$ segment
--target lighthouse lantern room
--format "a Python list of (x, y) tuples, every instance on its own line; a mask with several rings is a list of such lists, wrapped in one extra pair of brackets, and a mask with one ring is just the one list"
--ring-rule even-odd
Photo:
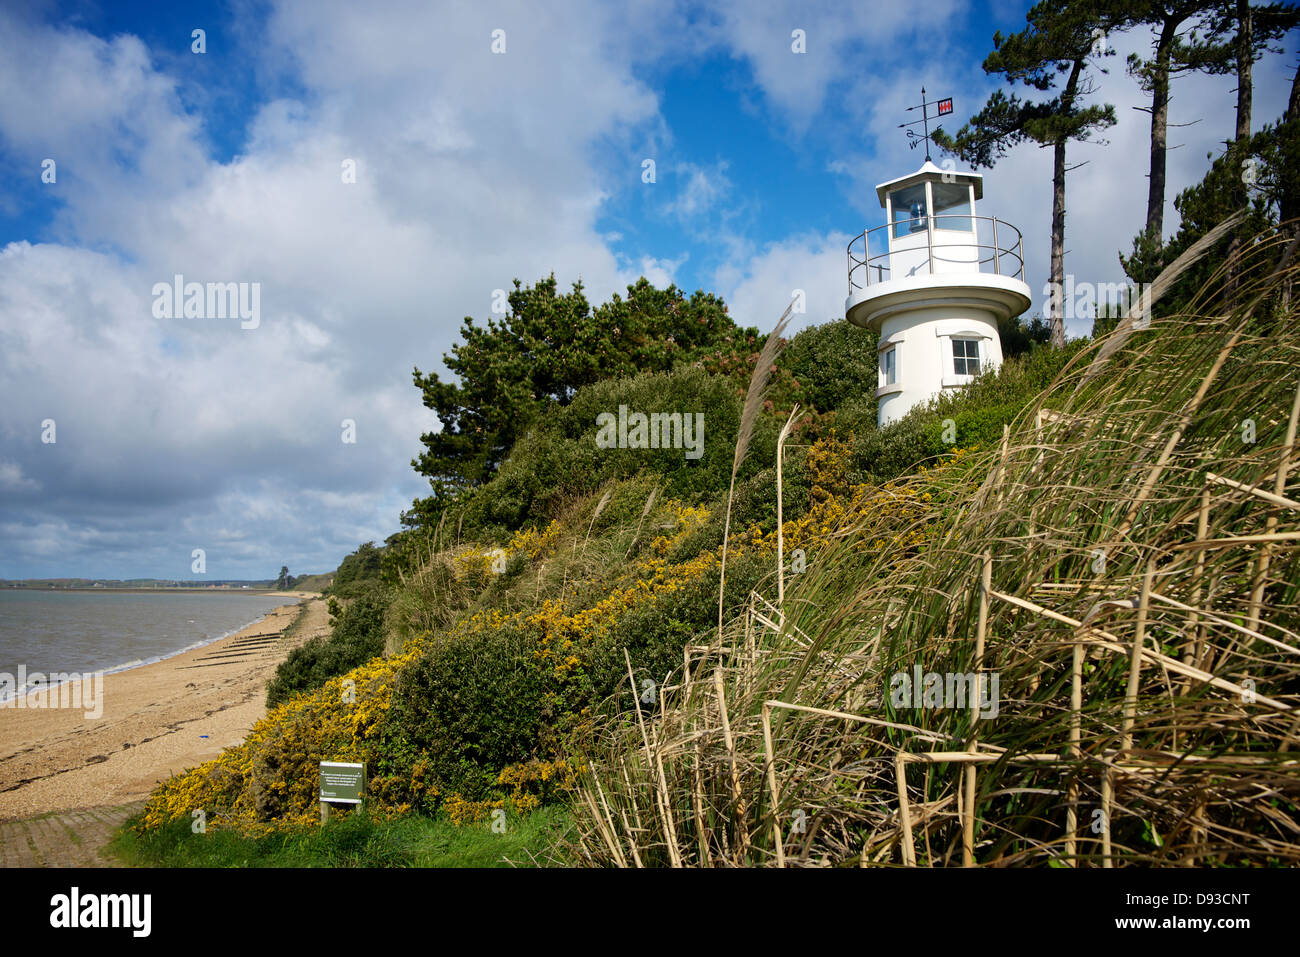
[(1022, 313), (1031, 303), (1030, 289), (1024, 280), (1022, 237), (1016, 227), (992, 217), (977, 215), (977, 202), (983, 197), (982, 177), (975, 173), (940, 169), (928, 158), (916, 172), (878, 185), (876, 191), (886, 222), (857, 236), (848, 246), (849, 294), (845, 304), (848, 321), (879, 334), (878, 423), (885, 426), (942, 391), (967, 385), (982, 370), (999, 367), (1003, 359), (997, 323)]

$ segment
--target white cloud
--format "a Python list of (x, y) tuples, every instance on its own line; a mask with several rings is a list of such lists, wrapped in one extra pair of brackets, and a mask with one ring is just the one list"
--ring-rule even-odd
[(659, 259), (652, 257), (643, 257), (640, 262), (638, 275), (643, 276), (653, 285), (659, 288), (665, 288), (670, 285), (676, 284), (675, 274), (688, 259), (688, 254), (685, 253), (675, 259)]
[(666, 206), (666, 212), (683, 220), (690, 220), (712, 211), (732, 190), (732, 184), (726, 173), (729, 163), (725, 160), (719, 160), (710, 167), (704, 167), (693, 163), (685, 162), (672, 170), (678, 184), (676, 198)]
[[(921, 16), (915, 6), (899, 3), (874, 4), (862, 9), (829, 0), (780, 0), (759, 6), (739, 0), (729, 0), (718, 7), (711, 37), (749, 65), (755, 81), (778, 113), (797, 133), (805, 132), (826, 106), (828, 95), (845, 93), (848, 83), (864, 72), (915, 77), (916, 50), (922, 42), (929, 58), (940, 59), (946, 50), (944, 32), (936, 25), (951, 21), (958, 6), (955, 0), (940, 0), (927, 4)], [(803, 30), (806, 53), (794, 52), (794, 30)], [(836, 114), (846, 104), (835, 103)]]
[(38, 482), (24, 476), (21, 466), (16, 463), (0, 461), (0, 490), (11, 493), (23, 491), (37, 491), (40, 487)]
[(833, 233), (828, 235), (802, 235), (766, 245), (756, 253), (725, 264), (716, 272), (715, 285), (728, 303), (731, 316), (741, 325), (756, 326), (763, 334), (770, 330), (787, 306), (803, 290), (806, 309), (805, 314), (793, 316), (789, 328), (791, 334), (806, 326), (843, 318), (847, 279), (845, 251), (850, 235)]
[[(60, 570), (114, 571), (78, 562), (112, 560), (149, 574), (188, 574), (189, 551), (240, 529), (269, 540), (226, 564), (210, 552), (209, 575), (252, 575), (297, 554), (300, 567), (327, 568), (358, 541), (389, 535), (401, 510), (427, 486), (408, 466), (435, 420), (410, 382), (411, 367), (435, 368), (466, 315), (485, 316), (493, 289), (556, 271), (563, 285), (581, 276), (592, 301), (602, 301), (641, 274), (619, 262), (594, 226), (605, 197), (592, 143), (625, 144), (659, 125), (656, 97), (629, 71), (626, 32), (600, 4), (482, 10), (408, 4), (377, 13), (340, 2), (275, 8), (265, 28), (266, 59), (287, 63), (305, 97), (273, 100), (258, 111), (243, 151), (224, 164), (207, 155), (200, 127), (137, 37), (108, 39), (9, 18), (0, 32), (0, 139), (35, 169), (46, 154), (59, 161), (57, 245), (11, 244), (0, 252), (0, 322), (7, 400), (0, 416), (9, 485), (25, 493), (5, 523), (23, 529), (6, 561), (11, 576), (53, 555)], [(255, 331), (218, 321), (156, 320), (150, 315), (150, 289), (180, 272), (190, 281), (260, 282), (263, 320)], [(72, 529), (147, 522), (153, 526), (123, 551), (96, 550)], [(56, 445), (39, 444), (39, 422), (49, 416), (59, 423)], [(507, 29), (508, 54), (490, 53), (491, 29)], [(357, 445), (340, 442), (341, 420), (357, 420)], [(683, 260), (642, 263), (662, 280)], [(342, 182), (341, 163), (356, 159), (357, 183)], [(23, 543), (62, 540), (59, 550)]]

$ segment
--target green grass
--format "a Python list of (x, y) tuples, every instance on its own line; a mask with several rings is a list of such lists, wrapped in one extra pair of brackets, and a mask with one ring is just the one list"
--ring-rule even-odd
[(127, 865), (146, 867), (408, 867), (459, 868), (562, 866), (570, 862), (555, 857), (570, 822), (566, 811), (547, 807), (527, 815), (507, 814), (504, 833), (493, 832), (490, 821), (479, 825), (454, 825), (444, 815), (431, 818), (412, 814), (389, 820), (374, 820), (363, 814), (353, 814), (318, 827), (253, 838), (220, 829), (194, 834), (185, 818), (142, 836), (133, 829), (134, 820), (129, 820), (109, 846), (112, 853)]

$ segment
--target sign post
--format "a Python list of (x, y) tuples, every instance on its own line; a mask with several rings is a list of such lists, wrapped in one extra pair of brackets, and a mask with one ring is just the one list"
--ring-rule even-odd
[(360, 806), (363, 802), (365, 786), (365, 765), (361, 763), (352, 763), (320, 761), (320, 802), (321, 824), (325, 823), (329, 820), (330, 804), (350, 804)]

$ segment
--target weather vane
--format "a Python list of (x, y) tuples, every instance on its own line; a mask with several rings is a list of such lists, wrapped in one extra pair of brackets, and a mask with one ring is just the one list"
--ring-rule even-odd
[[(926, 151), (925, 161), (931, 161), (930, 150), (930, 138), (928, 130), (928, 120), (950, 114), (953, 110), (953, 101), (951, 97), (939, 99), (935, 101), (926, 101), (926, 89), (922, 86), (922, 104), (907, 107), (908, 112), (918, 109), (922, 109), (922, 119), (900, 124), (898, 128), (904, 128), (909, 141), (909, 148), (915, 148), (919, 143), (924, 142)], [(928, 106), (937, 106), (937, 112), (934, 117), (929, 116)], [(911, 128), (919, 124), (923, 126), (923, 133), (919, 135)]]

